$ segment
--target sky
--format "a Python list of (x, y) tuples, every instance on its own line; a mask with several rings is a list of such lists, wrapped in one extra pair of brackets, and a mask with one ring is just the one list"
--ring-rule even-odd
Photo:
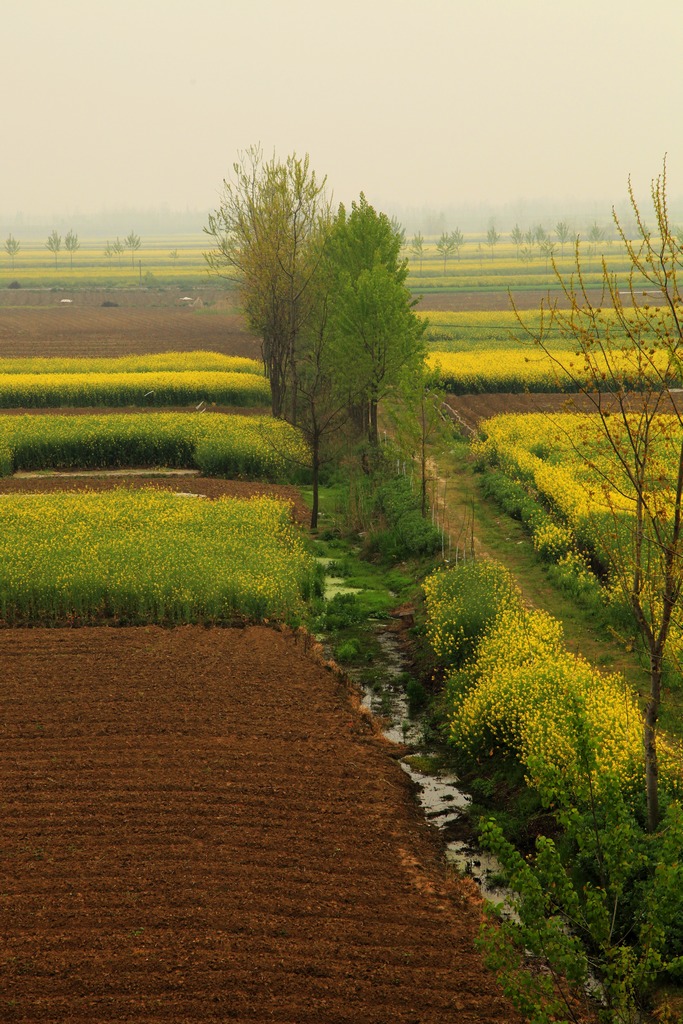
[(327, 178), (334, 201), (350, 203), (362, 190), (372, 204), (388, 212), (480, 210), (482, 217), (504, 207), (521, 218), (537, 202), (569, 210), (590, 204), (606, 213), (626, 197), (629, 174), (638, 195), (646, 195), (667, 154), (669, 195), (683, 197), (683, 0), (353, 0), (0, 0), (3, 11), (1, 88), (0, 233), (18, 217), (70, 219), (77, 231), (78, 217), (120, 210), (208, 211), (219, 205), (221, 185), (241, 151), (259, 142), (267, 155), (309, 154), (312, 167)]

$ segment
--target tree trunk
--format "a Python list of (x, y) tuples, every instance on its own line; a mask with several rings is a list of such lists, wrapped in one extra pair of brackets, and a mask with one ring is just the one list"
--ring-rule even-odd
[(369, 412), (370, 412), (369, 421), (368, 437), (371, 444), (376, 447), (378, 444), (378, 425), (377, 421), (378, 407), (378, 400), (373, 396), (370, 401)]
[(655, 832), (659, 824), (658, 769), (657, 744), (657, 726), (661, 697), (661, 681), (662, 659), (658, 652), (650, 652), (650, 696), (645, 709), (644, 720), (644, 739), (648, 832)]
[(310, 526), (311, 530), (317, 529), (319, 510), (319, 481), (320, 459), (320, 438), (316, 435), (311, 439), (312, 457), (312, 505)]

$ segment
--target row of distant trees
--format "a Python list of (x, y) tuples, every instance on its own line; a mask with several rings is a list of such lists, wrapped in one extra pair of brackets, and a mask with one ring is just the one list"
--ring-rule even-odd
[[(58, 258), (63, 246), (69, 254), (72, 269), (74, 254), (81, 248), (78, 236), (73, 230), (69, 230), (63, 238), (56, 229), (49, 234), (44, 246), (53, 254), (56, 268), (58, 264)], [(129, 234), (123, 241), (118, 238), (112, 244), (108, 239), (103, 253), (110, 263), (117, 255), (120, 264), (125, 251), (130, 251), (131, 257), (131, 263), (134, 267), (135, 253), (141, 248), (141, 237), (131, 230)], [(10, 233), (4, 243), (4, 248), (11, 261), (12, 268), (14, 271), (16, 258), (21, 250), (21, 243)], [(170, 255), (176, 262), (178, 254), (175, 249)]]
[[(545, 259), (547, 267), (554, 256), (565, 256), (565, 246), (575, 243), (577, 236), (566, 221), (558, 221), (554, 228), (549, 232), (540, 223), (523, 231), (517, 223), (507, 237), (516, 247), (516, 258), (524, 262), (532, 262), (537, 255)], [(141, 237), (132, 231), (122, 240), (118, 237), (112, 242), (107, 240), (103, 253), (111, 267), (115, 258), (121, 266), (125, 252), (130, 252), (131, 266), (135, 266), (135, 253), (141, 248)], [(437, 241), (435, 247), (443, 261), (443, 273), (446, 274), (448, 260), (454, 257), (460, 259), (461, 252), (467, 241), (462, 231), (457, 228), (450, 232), (443, 232)], [(54, 255), (56, 268), (62, 247), (69, 253), (71, 269), (74, 255), (80, 248), (79, 236), (71, 229), (63, 237), (53, 229), (44, 246)], [(403, 232), (399, 232), (403, 246), (418, 264), (421, 275), (427, 244), (425, 237), (418, 231), (408, 242)], [(601, 242), (611, 243), (607, 229), (594, 222), (589, 228), (585, 238), (589, 245), (589, 253), (593, 255)], [(487, 229), (485, 243), (489, 250), (490, 258), (494, 258), (494, 249), (505, 237), (492, 225)], [(4, 243), (4, 248), (11, 261), (13, 271), (17, 255), (21, 250), (21, 243), (10, 233)], [(683, 226), (675, 228), (675, 237), (683, 246)], [(175, 266), (179, 257), (179, 249), (173, 249), (168, 253)], [(482, 247), (480, 242), (477, 249), (482, 253)]]
[[(558, 253), (564, 255), (566, 245), (575, 242), (577, 236), (572, 231), (566, 221), (559, 221), (552, 231), (547, 231), (540, 223), (523, 231), (517, 223), (509, 234), (510, 241), (516, 246), (516, 258), (530, 263), (537, 253), (545, 257), (547, 263)], [(436, 248), (443, 261), (443, 272), (446, 273), (448, 260), (453, 257), (459, 259), (461, 251), (467, 241), (462, 231), (457, 227), (454, 231), (442, 233), (436, 244)], [(419, 231), (405, 244), (410, 255), (418, 262), (421, 274), (426, 248), (426, 240)], [(586, 237), (592, 254), (600, 242), (611, 242), (606, 229), (593, 222), (588, 231)], [(487, 230), (485, 243), (489, 250), (490, 257), (493, 258), (496, 245), (504, 238), (492, 224)], [(683, 228), (679, 234), (683, 239)], [(481, 243), (477, 246), (481, 252)]]

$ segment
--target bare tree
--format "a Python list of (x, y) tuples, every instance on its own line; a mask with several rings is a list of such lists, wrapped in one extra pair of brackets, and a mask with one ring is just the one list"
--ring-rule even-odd
[(436, 245), (437, 250), (443, 257), (443, 273), (446, 274), (446, 266), (448, 257), (455, 251), (456, 247), (454, 239), (452, 234), (443, 233)]
[(486, 243), (490, 250), (490, 255), (493, 259), (493, 251), (495, 246), (500, 239), (500, 235), (496, 230), (494, 225), (491, 225), (487, 231), (487, 239)]
[(58, 254), (61, 250), (62, 238), (56, 230), (53, 230), (50, 234), (45, 244), (49, 251), (53, 253), (55, 260), (55, 267), (57, 267), (57, 262)]
[(64, 244), (66, 249), (70, 255), (70, 268), (73, 269), (73, 255), (80, 247), (80, 243), (78, 239), (78, 235), (71, 230), (65, 235)]
[[(260, 146), (252, 146), (234, 163), (232, 180), (224, 180), (220, 206), (209, 218), (205, 231), (216, 246), (204, 255), (211, 270), (238, 283), (249, 326), (261, 336), (264, 367), (270, 382), (273, 416), (283, 416), (286, 411), (293, 423), (297, 418), (296, 348), (299, 335), (310, 314), (311, 285), (322, 258), (322, 239), (330, 218), (329, 203), (325, 195), (326, 178), (320, 180), (310, 168), (308, 154), (302, 160), (294, 154), (281, 161), (274, 157), (265, 161)], [(289, 392), (289, 410), (285, 405)]]
[(460, 250), (465, 243), (465, 239), (462, 232), (458, 227), (451, 233), (450, 237), (453, 243), (457, 259), (460, 259)]
[(546, 271), (548, 272), (550, 261), (554, 258), (557, 246), (548, 236), (539, 244), (540, 252), (545, 257)]
[[(574, 449), (602, 481), (594, 500), (601, 503), (610, 536), (610, 568), (633, 614), (649, 660), (649, 697), (644, 714), (644, 753), (648, 826), (654, 832), (659, 820), (657, 731), (662, 695), (662, 670), (683, 581), (683, 417), (676, 407), (672, 392), (681, 386), (683, 350), (683, 309), (679, 278), (683, 249), (673, 235), (668, 213), (665, 160), (662, 173), (652, 182), (651, 195), (656, 227), (652, 232), (646, 225), (629, 179), (628, 194), (637, 229), (635, 241), (629, 238), (613, 208), (613, 219), (630, 263), (626, 300), (602, 257), (602, 297), (596, 306), (584, 285), (578, 238), (575, 247), (575, 270), (568, 281), (554, 268), (568, 308), (561, 309), (555, 299), (542, 308), (540, 329), (526, 328), (518, 312), (519, 323), (566, 377), (568, 384), (590, 398), (603, 440), (599, 459), (581, 444)], [(560, 335), (578, 354), (575, 366), (564, 361), (550, 343)]]
[(119, 266), (123, 265), (122, 264), (122, 257), (125, 250), (124, 243), (117, 237), (114, 243), (112, 243), (112, 250), (114, 254), (118, 257)]
[(570, 241), (571, 235), (567, 222), (563, 221), (559, 221), (555, 227), (555, 233), (560, 244), (561, 248), (561, 255), (564, 256), (564, 245)]
[(131, 253), (131, 263), (134, 268), (135, 262), (135, 253), (141, 248), (141, 239), (132, 229), (128, 236), (124, 240), (125, 247), (129, 249)]
[(410, 252), (419, 261), (419, 272), (421, 277), (424, 255), (424, 238), (420, 232), (417, 232), (413, 237), (410, 244)]
[(524, 235), (518, 224), (515, 224), (510, 236), (512, 241), (516, 247), (517, 258), (519, 259), (520, 255), (520, 249), (524, 241)]
[(5, 242), (4, 247), (11, 260), (12, 271), (15, 269), (15, 259), (20, 250), (20, 244), (10, 232)]

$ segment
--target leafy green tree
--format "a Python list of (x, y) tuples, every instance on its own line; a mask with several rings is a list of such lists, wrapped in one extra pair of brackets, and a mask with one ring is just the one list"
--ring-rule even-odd
[[(325, 192), (326, 178), (319, 179), (311, 169), (308, 154), (302, 160), (294, 154), (281, 161), (274, 157), (265, 161), (260, 146), (251, 146), (233, 165), (233, 177), (223, 182), (220, 206), (210, 216), (204, 231), (213, 241), (214, 249), (203, 254), (211, 271), (238, 282), (242, 303), (250, 328), (261, 337), (264, 367), (270, 382), (272, 413), (276, 416), (288, 415), (294, 423), (297, 419), (297, 344), (299, 336), (310, 315), (314, 280), (321, 262), (325, 236), (329, 226), (330, 210)], [(289, 410), (286, 404), (289, 392)]]
[(401, 240), (385, 214), (376, 212), (362, 193), (359, 202), (353, 204), (349, 215), (341, 205), (326, 247), (334, 281), (330, 312), (330, 327), (333, 336), (334, 356), (340, 383), (354, 399), (361, 395), (361, 425), (366, 427), (369, 441), (375, 446), (378, 441), (378, 410), (380, 402), (398, 387), (403, 374), (410, 368), (420, 364), (424, 356), (423, 334), (426, 326), (413, 311), (414, 302), (405, 284), (408, 271), (407, 262), (400, 259)]
[(50, 234), (45, 244), (49, 251), (53, 253), (55, 260), (55, 267), (57, 267), (57, 262), (58, 254), (61, 250), (62, 238), (56, 230), (53, 230)]
[(12, 271), (15, 267), (15, 259), (21, 248), (20, 244), (13, 236), (11, 232), (5, 242), (4, 247), (11, 260)]
[(141, 239), (132, 229), (128, 236), (124, 240), (125, 247), (131, 251), (131, 264), (134, 268), (135, 262), (135, 253), (141, 248)]
[(404, 228), (395, 216), (391, 216), (390, 221), (392, 228), (396, 233), (400, 240), (401, 248), (406, 247), (406, 232)]
[[(499, 826), (492, 821), (483, 824), (481, 839), (503, 866), (507, 883), (513, 892), (517, 921), (491, 923), (496, 914), (490, 909), (481, 940), (488, 966), (497, 972), (503, 989), (526, 1019), (545, 1024), (560, 1020), (580, 1023), (593, 1017), (585, 999), (590, 967), (601, 979), (603, 1011), (599, 1019), (617, 1024), (640, 1020), (657, 981), (679, 975), (683, 965), (680, 937), (683, 871), (679, 860), (683, 835), (681, 805), (674, 803), (667, 809), (663, 830), (652, 836), (645, 835), (617, 780), (601, 775), (602, 798), (597, 798), (590, 779), (597, 772), (594, 764), (586, 766), (584, 794), (567, 793), (566, 780), (559, 777), (544, 792), (544, 802), (552, 806), (563, 832), (560, 845), (543, 836), (537, 840), (534, 860), (525, 859), (504, 837)], [(542, 958), (547, 971), (529, 974), (528, 953)]]
[(446, 274), (446, 268), (448, 257), (453, 254), (456, 248), (455, 242), (452, 234), (443, 233), (436, 245), (437, 251), (443, 256), (443, 273)]
[(70, 229), (65, 236), (64, 243), (66, 249), (70, 255), (70, 268), (73, 269), (73, 258), (74, 254), (80, 247), (80, 243), (77, 235)]
[(337, 356), (330, 327), (330, 307), (335, 275), (329, 264), (325, 261), (312, 286), (316, 293), (311, 302), (311, 315), (304, 326), (298, 343), (296, 385), (298, 394), (299, 426), (307, 443), (310, 454), (310, 465), (312, 485), (311, 529), (317, 529), (319, 514), (319, 496), (320, 474), (325, 464), (338, 458), (341, 446), (346, 442), (346, 429), (356, 397), (340, 380)]
[(418, 260), (419, 266), (419, 274), (422, 275), (422, 271), (424, 254), (424, 238), (420, 232), (417, 232), (413, 237), (410, 244), (410, 253)]

